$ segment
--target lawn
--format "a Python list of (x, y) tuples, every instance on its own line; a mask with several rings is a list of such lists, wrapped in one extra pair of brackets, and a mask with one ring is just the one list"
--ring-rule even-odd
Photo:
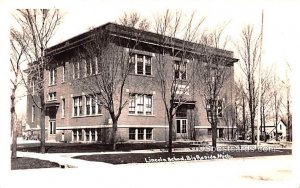
[(19, 157), (15, 159), (12, 159), (11, 162), (11, 168), (12, 170), (25, 169), (29, 169), (46, 168), (55, 168), (59, 167), (59, 164), (53, 162), (42, 160), (31, 158), (23, 157)]
[[(72, 153), (93, 152), (97, 152), (112, 151), (111, 148), (112, 148), (110, 144), (96, 143), (47, 143), (46, 146), (46, 153)], [(116, 149), (116, 151), (127, 151), (138, 150), (159, 149), (166, 149), (167, 147), (166, 143), (164, 142), (155, 142), (151, 143), (123, 143), (117, 144)], [(40, 152), (40, 147), (35, 145), (31, 146), (24, 146), (18, 147), (18, 151), (31, 152)], [(177, 142), (173, 143), (173, 148), (184, 148), (189, 147), (190, 143), (188, 142)]]
[(73, 158), (91, 161), (103, 162), (113, 164), (141, 163), (152, 162), (172, 162), (175, 160), (182, 160), (186, 161), (193, 160), (221, 159), (225, 159), (233, 157), (234, 158), (251, 157), (262, 156), (285, 155), (291, 155), (293, 150), (281, 149), (277, 149), (276, 151), (262, 152), (255, 151), (249, 152), (203, 152), (196, 151), (190, 152), (177, 152), (169, 153), (165, 152), (151, 153), (137, 153), (115, 154), (105, 154), (87, 155), (77, 156)]

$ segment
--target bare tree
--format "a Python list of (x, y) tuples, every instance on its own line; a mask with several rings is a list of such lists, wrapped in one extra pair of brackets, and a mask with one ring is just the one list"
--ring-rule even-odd
[(250, 118), (251, 134), (252, 144), (255, 144), (255, 134), (254, 127), (258, 100), (257, 102), (257, 92), (256, 73), (258, 66), (260, 56), (259, 49), (261, 40), (260, 39), (260, 35), (256, 36), (255, 35), (254, 30), (254, 26), (247, 25), (242, 31), (241, 38), (241, 42), (238, 46), (238, 50), (241, 60), (239, 64), (245, 78), (248, 103), (249, 108)]
[[(211, 124), (212, 132), (212, 146), (214, 150), (217, 145), (217, 127), (220, 120), (224, 116), (223, 111), (224, 104), (228, 103), (232, 107), (233, 103), (229, 100), (233, 97), (227, 97), (225, 102), (226, 91), (223, 89), (226, 83), (233, 84), (233, 64), (232, 57), (234, 55), (227, 51), (221, 51), (225, 49), (228, 39), (227, 37), (223, 38), (223, 33), (226, 25), (218, 28), (214, 31), (210, 33), (204, 34), (201, 41), (202, 47), (202, 57), (197, 65), (198, 86), (199, 86), (198, 90), (207, 113), (208, 122)], [(232, 76), (232, 79), (229, 77)]]
[(247, 139), (246, 138), (246, 134), (248, 130), (247, 127), (248, 117), (246, 106), (247, 106), (247, 102), (246, 93), (241, 80), (237, 80), (235, 84), (235, 88), (236, 106), (236, 121), (238, 130), (241, 135), (243, 140)]
[(58, 9), (18, 9), (15, 14), (15, 18), (19, 25), (20, 32), (24, 36), (20, 43), (21, 43), (22, 47), (27, 46), (26, 51), (24, 51), (25, 56), (28, 63), (28, 67), (27, 71), (29, 80), (34, 81), (35, 90), (38, 96), (38, 100), (34, 100), (36, 99), (31, 92), (31, 88), (28, 82), (24, 79), (27, 88), (36, 106), (40, 109), (41, 113), (40, 121), (41, 133), (41, 153), (45, 153), (45, 114), (44, 87), (44, 76), (43, 76), (46, 66), (50, 59), (45, 52), (48, 46), (49, 42), (53, 36), (55, 30), (61, 22), (62, 17)]
[(264, 141), (267, 141), (266, 124), (267, 119), (269, 119), (272, 110), (271, 105), (272, 94), (271, 89), (272, 88), (271, 83), (271, 72), (269, 68), (266, 68), (263, 72), (266, 74), (262, 75), (261, 82), (261, 110), (260, 108), (261, 114), (260, 112), (261, 118), (261, 125), (260, 125), (263, 138), (264, 138)]
[(282, 96), (281, 89), (282, 87), (280, 83), (278, 83), (278, 77), (275, 75), (274, 74), (272, 85), (272, 98), (271, 96), (272, 104), (272, 109), (274, 118), (273, 120), (275, 128), (275, 138), (277, 142), (278, 140), (278, 130), (277, 126), (279, 122), (279, 119), (281, 115), (280, 112), (282, 100)]
[[(192, 80), (194, 76), (194, 62), (190, 61), (195, 55), (189, 51), (192, 50), (197, 49), (197, 44), (190, 42), (195, 42), (197, 39), (200, 26), (204, 20), (203, 18), (198, 22), (194, 23), (195, 19), (195, 13), (192, 13), (185, 26), (183, 22), (184, 17), (180, 11), (174, 13), (167, 9), (163, 15), (157, 15), (155, 18), (155, 23), (154, 30), (159, 36), (158, 42), (159, 46), (157, 49), (156, 63), (155, 67), (157, 75), (156, 80), (163, 102), (167, 117), (169, 128), (168, 148), (168, 152), (172, 152), (173, 131), (174, 127), (173, 124), (176, 112), (179, 107), (187, 102), (187, 95), (191, 86)], [(181, 41), (177, 38), (183, 39)], [(171, 72), (175, 75), (169, 73)]]
[(142, 30), (147, 31), (150, 29), (151, 25), (151, 24), (147, 18), (143, 18), (140, 13), (136, 12), (126, 12), (120, 17), (119, 18), (117, 22), (119, 24), (128, 27)]
[[(87, 97), (91, 97), (95, 103), (108, 111), (112, 122), (112, 129), (110, 142), (113, 150), (116, 150), (118, 121), (124, 108), (128, 103), (130, 99), (130, 96), (125, 96), (125, 86), (127, 85), (131, 87), (139, 87), (132, 82), (129, 82), (129, 74), (131, 74), (133, 69), (132, 64), (134, 62), (133, 51), (138, 45), (143, 32), (141, 31), (148, 29), (148, 23), (146, 19), (141, 19), (140, 15), (136, 13), (125, 14), (124, 17), (121, 17), (119, 22), (123, 25), (114, 27), (116, 31), (121, 28), (129, 35), (130, 39), (126, 39), (114, 36), (110, 29), (95, 28), (90, 31), (91, 36), (89, 41), (81, 47), (78, 51), (79, 56), (77, 57), (80, 62), (80, 70), (84, 70), (87, 71), (81, 74), (81, 79), (74, 79), (72, 82), (74, 86), (85, 92)], [(142, 86), (142, 83), (137, 84)], [(95, 70), (97, 66), (97, 72)]]
[(24, 51), (26, 51), (26, 45), (22, 46), (23, 45), (20, 45), (21, 40), (24, 40), (22, 35), (20, 33), (13, 29), (11, 29), (10, 32), (10, 44), (11, 48), (10, 63), (11, 71), (13, 72), (13, 76), (10, 80), (12, 85), (11, 98), (11, 117), (12, 137), (12, 151), (11, 158), (16, 158), (17, 156), (17, 137), (18, 131), (17, 124), (16, 103), (16, 92), (19, 87), (21, 83), (21, 65), (23, 61), (24, 63)]
[(287, 141), (292, 141), (292, 114), (290, 108), (291, 102), (290, 91), (291, 87), (290, 80), (291, 68), (289, 63), (287, 61), (286, 63), (286, 67), (285, 76), (284, 80), (281, 81), (283, 85), (283, 87), (286, 93), (285, 96), (282, 97), (285, 98), (285, 102), (282, 102), (282, 106), (286, 111), (286, 117), (284, 118), (286, 121), (286, 125)]

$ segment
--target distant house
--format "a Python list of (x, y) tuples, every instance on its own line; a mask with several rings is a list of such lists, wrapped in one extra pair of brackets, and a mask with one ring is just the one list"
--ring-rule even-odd
[[(283, 119), (282, 119), (277, 123), (276, 127), (277, 125), (277, 134), (279, 139), (286, 139), (287, 133), (287, 125)], [(276, 129), (273, 121), (268, 121), (270, 122), (266, 123), (266, 127), (265, 125), (267, 136), (268, 134), (270, 139), (275, 139), (276, 137)]]

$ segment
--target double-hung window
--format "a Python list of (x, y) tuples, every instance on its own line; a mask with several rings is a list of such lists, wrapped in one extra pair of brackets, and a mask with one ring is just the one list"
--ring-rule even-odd
[(57, 73), (57, 69), (55, 68), (51, 68), (49, 72), (49, 85), (55, 85), (56, 83)]
[(78, 62), (74, 62), (73, 65), (73, 78), (76, 79), (80, 78), (80, 63)]
[(82, 98), (82, 96), (77, 96), (79, 97), (73, 97), (73, 106), (74, 104), (73, 111), (73, 116), (82, 116), (83, 114)]
[(212, 99), (208, 99), (210, 100), (207, 100), (207, 115), (209, 119), (211, 119), (213, 114), (212, 107), (215, 105), (217, 106), (215, 106), (216, 110), (217, 114), (216, 114), (218, 118), (224, 117), (223, 116), (223, 100), (221, 99), (215, 101), (215, 103), (214, 102)]
[(187, 62), (185, 61), (175, 61), (174, 64), (174, 78), (177, 79), (182, 80), (186, 80), (187, 78), (186, 71), (187, 73)]
[(90, 115), (101, 114), (101, 106), (100, 95), (98, 94), (95, 96), (86, 96), (86, 108), (85, 106), (86, 111), (86, 115)]
[(63, 118), (65, 115), (65, 100), (63, 97), (62, 102), (62, 106), (61, 117)]
[(223, 101), (222, 100), (218, 100), (217, 103), (217, 115), (219, 118), (223, 117)]
[(136, 106), (137, 112), (136, 110), (137, 114), (144, 114), (144, 95), (140, 94), (137, 94), (136, 97)]
[(87, 60), (85, 66), (86, 64), (85, 70), (86, 68), (86, 76), (92, 75), (96, 74), (96, 70), (97, 64), (96, 58), (93, 59), (95, 60), (89, 59)]
[(147, 55), (135, 54), (134, 53), (130, 55), (129, 68), (129, 72), (133, 74), (142, 75), (152, 75), (152, 56)]
[(62, 68), (62, 83), (65, 82), (65, 77), (66, 67), (66, 63), (63, 63)]
[(31, 121), (34, 122), (35, 120), (35, 105), (32, 105), (32, 111), (31, 116), (32, 114), (31, 118)]
[(143, 94), (139, 94), (133, 93), (135, 94), (130, 94), (129, 99), (129, 114), (144, 115), (152, 115), (153, 107), (153, 101), (152, 95)]
[(56, 121), (54, 120), (50, 120), (49, 123), (49, 134), (56, 134)]

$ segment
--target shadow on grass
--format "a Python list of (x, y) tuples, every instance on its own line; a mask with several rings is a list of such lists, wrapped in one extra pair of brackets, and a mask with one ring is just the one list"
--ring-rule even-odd
[(170, 153), (166, 152), (148, 153), (134, 153), (104, 154), (86, 155), (76, 156), (72, 158), (85, 160), (90, 161), (103, 162), (113, 164), (117, 164), (140, 163), (145, 163), (155, 159), (156, 161), (151, 162), (173, 162), (171, 158), (185, 159), (182, 161), (189, 161), (189, 159), (196, 160), (220, 159), (233, 158), (255, 157), (262, 156), (288, 155), (291, 155), (292, 151), (290, 150), (275, 150), (277, 151), (263, 152), (254, 151), (252, 152), (221, 152), (217, 151), (213, 152), (212, 151), (208, 152), (203, 151), (203, 152), (196, 151), (188, 152), (176, 152)]
[(11, 168), (12, 170), (25, 169), (30, 169), (47, 168), (58, 168), (59, 166), (59, 164), (52, 162), (44, 160), (37, 159), (24, 157), (19, 157), (15, 159), (12, 159), (11, 162)]

